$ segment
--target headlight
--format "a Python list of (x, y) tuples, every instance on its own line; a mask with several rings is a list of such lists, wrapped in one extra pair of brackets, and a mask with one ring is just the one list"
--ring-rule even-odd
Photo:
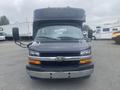
[(85, 49), (87, 50), (82, 50), (80, 53), (80, 55), (87, 55), (91, 54), (91, 49)]
[(29, 53), (29, 55), (34, 56), (39, 56), (40, 55), (39, 52), (30, 50)]

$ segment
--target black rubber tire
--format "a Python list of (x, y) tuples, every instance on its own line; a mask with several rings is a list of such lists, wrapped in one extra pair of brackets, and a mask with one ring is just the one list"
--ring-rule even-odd
[(116, 40), (115, 41), (116, 44), (120, 44), (120, 41)]

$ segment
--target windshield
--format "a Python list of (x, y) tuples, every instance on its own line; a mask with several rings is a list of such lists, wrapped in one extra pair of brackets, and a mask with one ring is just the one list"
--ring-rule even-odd
[(41, 28), (38, 30), (35, 40), (41, 40), (39, 41), (45, 40), (43, 41), (48, 40), (58, 40), (56, 41), (60, 40), (58, 41), (65, 40), (79, 40), (83, 38), (82, 32), (80, 28), (74, 26), (64, 25), (56, 25), (54, 26), (49, 26)]

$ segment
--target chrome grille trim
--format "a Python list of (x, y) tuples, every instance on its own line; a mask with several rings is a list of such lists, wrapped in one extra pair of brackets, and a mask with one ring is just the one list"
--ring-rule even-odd
[[(85, 56), (74, 56), (68, 57), (64, 57), (64, 61), (70, 61), (83, 59), (88, 58), (92, 58), (92, 55), (89, 55)], [(56, 61), (56, 58), (58, 57), (42, 57), (32, 56), (28, 56), (29, 58), (34, 59), (40, 60), (43, 61)]]

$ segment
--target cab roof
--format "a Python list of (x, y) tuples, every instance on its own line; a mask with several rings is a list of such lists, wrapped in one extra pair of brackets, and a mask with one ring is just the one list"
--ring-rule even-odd
[(85, 22), (86, 18), (85, 15), (85, 11), (83, 9), (77, 8), (65, 7), (67, 8), (50, 8), (36, 9), (34, 12), (34, 22), (37, 21), (53, 20), (75, 20), (83, 22)]

